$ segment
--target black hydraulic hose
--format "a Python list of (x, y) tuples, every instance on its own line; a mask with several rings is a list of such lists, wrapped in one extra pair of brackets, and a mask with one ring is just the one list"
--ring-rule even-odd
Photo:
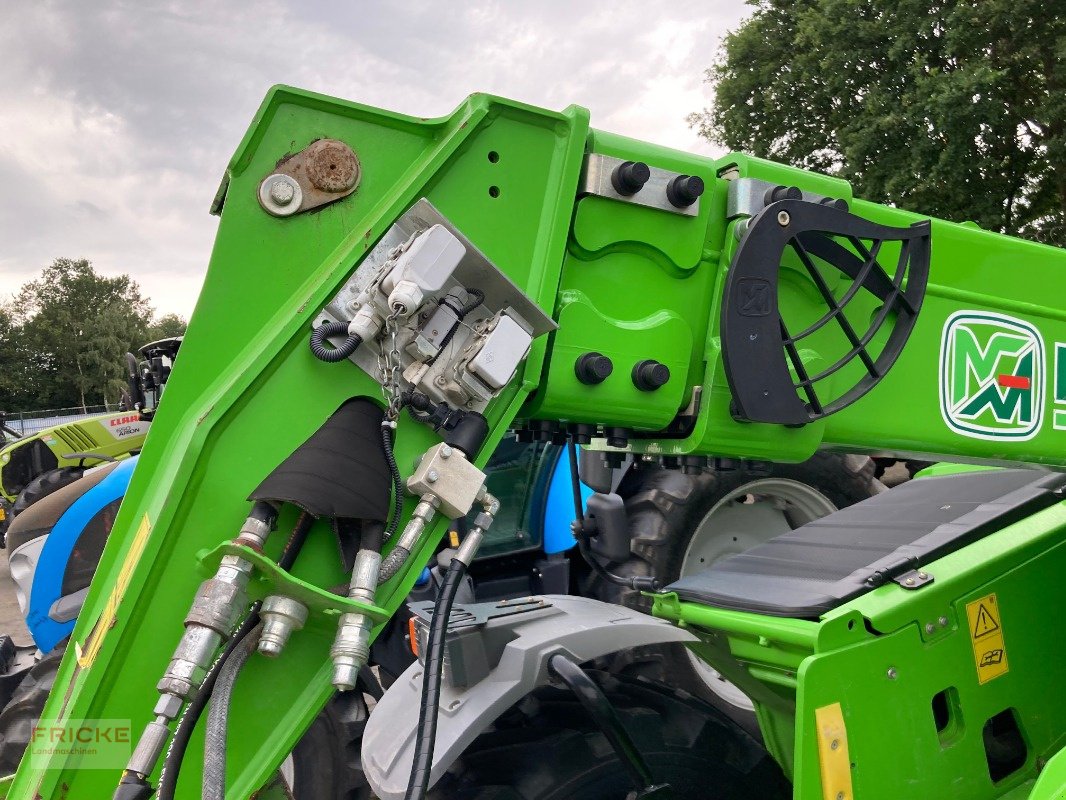
[(428, 790), (432, 766), (439, 709), (440, 689), (443, 671), (445, 638), (452, 607), (458, 589), (466, 572), (466, 565), (454, 557), (451, 562), (442, 587), (437, 595), (430, 626), (423, 672), (423, 680), (417, 736), (411, 774), (404, 800), (424, 800)]
[[(259, 610), (262, 602), (258, 601), (251, 606), (249, 613), (228, 642), (220, 655), (211, 666), (197, 694), (182, 713), (166, 754), (158, 788), (158, 800), (173, 800), (181, 765), (193, 732), (210, 698), (222, 667), (240, 643), (260, 622)], [(282, 569), (289, 570), (295, 561), (314, 522), (314, 516), (301, 511), (290, 537), (277, 562)]]
[(599, 561), (591, 551), (588, 545), (580, 486), (576, 446), (572, 440), (567, 443), (573, 499), (575, 510), (575, 536), (580, 554), (596, 575), (609, 583), (641, 591), (658, 591), (661, 587), (661, 583), (655, 576), (637, 576), (625, 577), (616, 575), (608, 571)]
[(202, 800), (225, 800), (225, 779), (229, 713), (235, 684), (244, 665), (259, 641), (260, 628), (256, 628), (246, 636), (225, 663), (220, 671), (212, 697), (205, 736), (205, 752), (202, 781)]
[(159, 781), (158, 792), (158, 800), (174, 800), (181, 765), (193, 731), (206, 706), (222, 668), (227, 660), (250, 632), (258, 626), (260, 619), (259, 610), (262, 602), (257, 601), (251, 608), (249, 613), (209, 670), (198, 693), (187, 706), (180, 719), (167, 751)]
[(653, 777), (647, 764), (604, 693), (585, 671), (564, 654), (556, 654), (548, 660), (549, 669), (566, 684), (592, 718), (618, 756), (638, 792), (654, 785)]
[[(356, 334), (348, 335), (348, 323), (342, 322), (333, 322), (324, 324), (313, 330), (309, 343), (312, 354), (321, 361), (332, 363), (348, 359), (362, 343), (362, 338)], [(347, 335), (345, 341), (338, 347), (334, 348), (327, 344), (326, 338)]]

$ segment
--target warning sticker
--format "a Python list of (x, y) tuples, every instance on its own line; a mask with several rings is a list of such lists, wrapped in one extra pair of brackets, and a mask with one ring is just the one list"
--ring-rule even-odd
[(966, 609), (969, 629), (973, 647), (979, 683), (982, 684), (1008, 672), (1008, 664), (1000, 612), (994, 592), (967, 604)]

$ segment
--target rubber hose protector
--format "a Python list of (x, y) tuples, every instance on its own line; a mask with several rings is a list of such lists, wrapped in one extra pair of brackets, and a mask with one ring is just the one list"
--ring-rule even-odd
[(310, 339), (310, 348), (313, 355), (319, 360), (330, 363), (334, 363), (347, 359), (352, 355), (362, 342), (362, 338), (356, 334), (348, 335), (344, 342), (340, 346), (335, 348), (327, 344), (327, 338), (348, 334), (348, 322), (332, 322), (324, 324), (313, 330)]

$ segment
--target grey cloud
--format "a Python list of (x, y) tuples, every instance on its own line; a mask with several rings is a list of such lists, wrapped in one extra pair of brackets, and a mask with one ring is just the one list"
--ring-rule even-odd
[(56, 256), (89, 257), (102, 272), (131, 272), (162, 311), (190, 312), (208, 260), (215, 224), (206, 211), (229, 157), (270, 85), (280, 82), (424, 117), (447, 113), (472, 91), (487, 91), (555, 109), (574, 103), (588, 106), (598, 127), (672, 146), (711, 152), (684, 124), (685, 113), (707, 105), (700, 79), (726, 30), (736, 25), (746, 9), (740, 0), (623, 2), (592, 4), (547, 0), (539, 3), (349, 2), (74, 2), (26, 3), (1, 1), (0, 52), (4, 53), (5, 78), (0, 84), (0, 295), (8, 295)]

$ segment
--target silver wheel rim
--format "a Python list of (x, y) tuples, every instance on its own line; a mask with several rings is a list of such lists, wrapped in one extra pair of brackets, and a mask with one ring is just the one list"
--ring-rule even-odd
[[(765, 478), (743, 484), (719, 500), (700, 521), (689, 542), (682, 561), (680, 575), (684, 577), (704, 570), (717, 560), (741, 552), (837, 510), (836, 506), (819, 491), (802, 482), (780, 478)], [(751, 700), (737, 687), (725, 679), (710, 665), (686, 649), (686, 654), (697, 675), (714, 695), (738, 710), (750, 712), (754, 709)]]

